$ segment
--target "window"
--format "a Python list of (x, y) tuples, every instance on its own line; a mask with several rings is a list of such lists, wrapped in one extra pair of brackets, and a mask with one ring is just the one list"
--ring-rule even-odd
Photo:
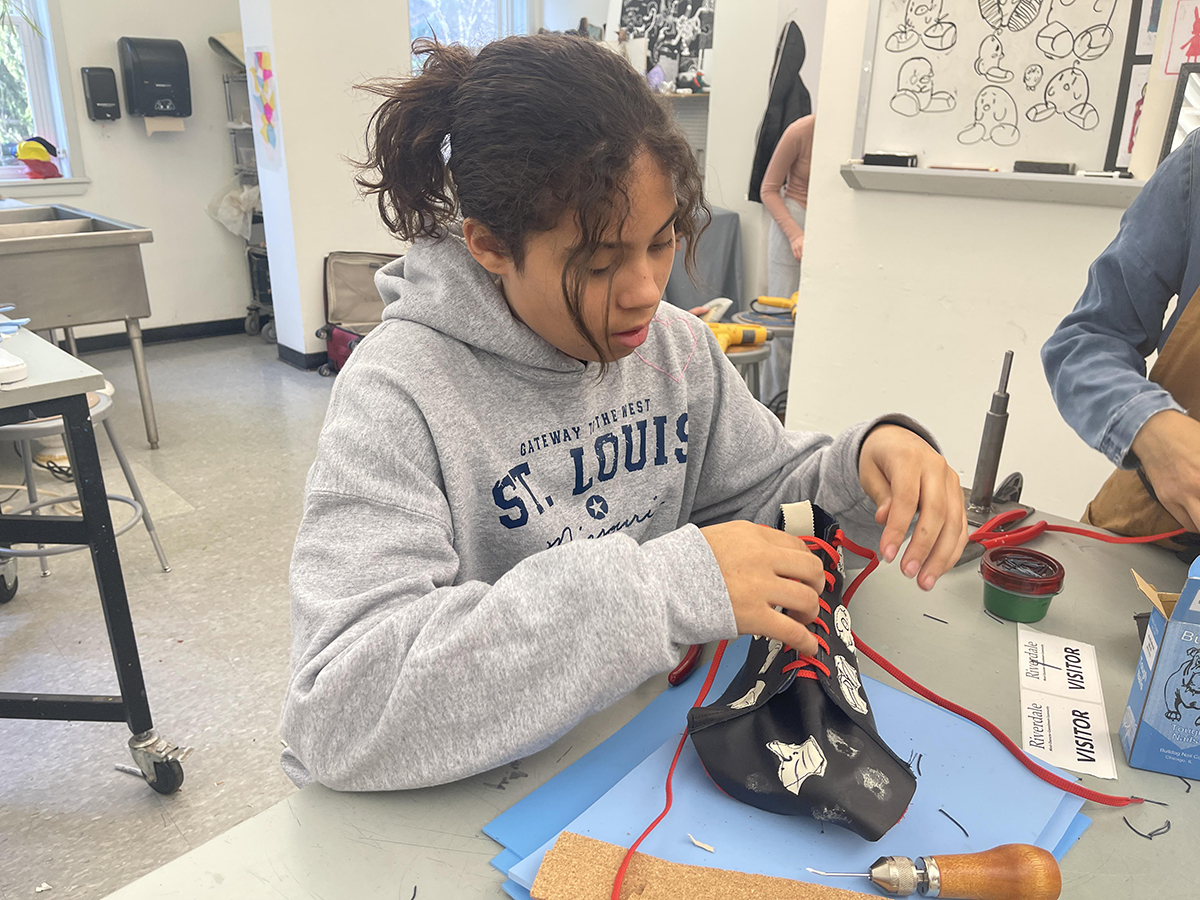
[(409, 0), (410, 30), (412, 39), (436, 36), (442, 43), (461, 43), (471, 47), (477, 47), (503, 36), (528, 32), (530, 4), (523, 0)]
[(53, 161), (65, 178), (72, 175), (71, 156), (51, 35), (50, 19), (46, 0), (0, 0), (0, 183), (7, 180), (30, 181), (28, 169), (16, 157), (16, 144), (36, 135), (55, 145), (58, 155)]

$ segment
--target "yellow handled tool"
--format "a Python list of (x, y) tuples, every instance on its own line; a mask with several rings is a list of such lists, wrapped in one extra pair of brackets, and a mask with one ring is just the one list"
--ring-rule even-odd
[(713, 331), (723, 352), (727, 352), (730, 346), (743, 345), (757, 346), (772, 339), (772, 334), (763, 326), (744, 325), (729, 323), (708, 323), (708, 327)]
[(799, 299), (799, 291), (795, 291), (790, 297), (758, 296), (755, 302), (761, 305), (791, 310), (794, 311)]

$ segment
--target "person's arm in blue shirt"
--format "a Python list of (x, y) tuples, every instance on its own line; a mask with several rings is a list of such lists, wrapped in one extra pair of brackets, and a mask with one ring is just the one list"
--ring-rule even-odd
[(1146, 378), (1146, 358), (1158, 347), (1169, 302), (1180, 291), (1193, 241), (1191, 205), (1200, 152), (1200, 130), (1164, 161), (1123, 216), (1117, 237), (1090, 267), (1086, 291), (1041, 350), (1044, 368), (1055, 401), (1064, 419), (1089, 445), (1105, 454), (1117, 466), (1130, 469), (1138, 464), (1130, 449), (1136, 435), (1150, 417), (1165, 410), (1182, 410), (1169, 393)]

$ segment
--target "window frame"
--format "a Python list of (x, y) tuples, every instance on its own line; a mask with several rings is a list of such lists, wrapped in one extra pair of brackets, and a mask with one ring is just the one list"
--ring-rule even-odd
[(50, 179), (4, 178), (5, 169), (0, 168), (0, 195), (17, 199), (27, 197), (77, 195), (85, 193), (92, 181), (86, 176), (78, 126), (74, 87), (66, 61), (64, 28), (58, 0), (26, 0), (25, 6), (43, 34), (40, 41), (26, 22), (17, 19), (17, 29), (26, 55), (31, 104), (34, 108), (35, 121), (44, 121), (47, 114), (54, 123), (56, 144), (65, 154), (69, 169), (69, 177)]

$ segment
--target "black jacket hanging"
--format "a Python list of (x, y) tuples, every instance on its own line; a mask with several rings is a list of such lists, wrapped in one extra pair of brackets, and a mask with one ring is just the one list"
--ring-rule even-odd
[(777, 144), (786, 128), (793, 122), (812, 113), (811, 96), (800, 75), (800, 70), (806, 57), (805, 41), (801, 31), (795, 22), (789, 22), (781, 35), (777, 45), (768, 104), (759, 130), (749, 189), (749, 199), (761, 203), (761, 186), (766, 171)]

